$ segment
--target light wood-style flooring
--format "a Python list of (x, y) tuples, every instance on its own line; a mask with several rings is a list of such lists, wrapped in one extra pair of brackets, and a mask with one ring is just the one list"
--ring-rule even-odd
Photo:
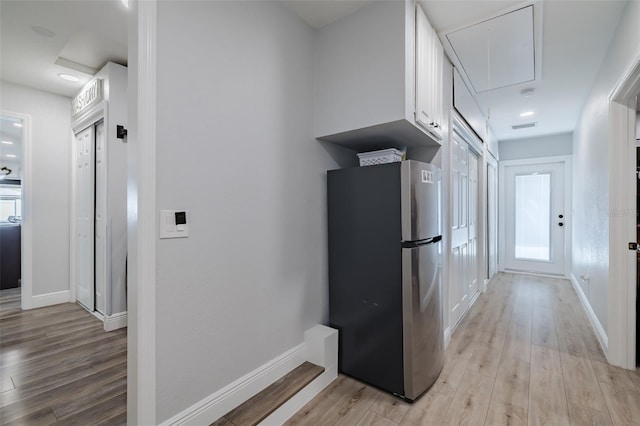
[(117, 425), (126, 424), (126, 329), (106, 333), (101, 322), (78, 305), (69, 303), (25, 311), (20, 311), (20, 289), (0, 290), (0, 424), (21, 425)]
[(371, 425), (382, 426), (405, 425), (621, 425), (640, 424), (640, 373), (611, 366), (607, 363), (578, 299), (568, 280), (499, 273), (492, 281), (487, 292), (481, 295), (457, 328), (447, 349), (445, 365), (438, 381), (425, 395), (413, 404), (406, 403), (383, 392), (342, 375), (287, 422), (288, 425)]

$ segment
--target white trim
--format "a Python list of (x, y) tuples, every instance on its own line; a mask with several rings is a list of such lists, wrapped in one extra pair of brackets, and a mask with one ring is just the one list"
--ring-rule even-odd
[(577, 279), (573, 273), (571, 273), (570, 280), (588, 317), (602, 349), (606, 355), (608, 351), (608, 338), (597, 316), (593, 310)]
[(4, 110), (0, 110), (0, 114), (10, 116), (21, 119), (23, 123), (22, 160), (21, 194), (22, 204), (21, 243), (21, 309), (25, 310), (34, 308), (32, 299), (33, 295), (33, 237), (31, 213), (33, 202), (32, 196), (33, 192), (32, 173), (33, 168), (32, 147), (31, 135), (32, 131), (31, 126), (32, 121), (31, 116)]
[(446, 327), (444, 331), (444, 349), (446, 350), (448, 347), (451, 341), (451, 331), (450, 327)]
[(118, 329), (127, 327), (127, 312), (123, 312), (104, 317), (104, 331), (112, 331)]
[(562, 274), (545, 274), (536, 272), (515, 270), (506, 268), (505, 264), (506, 248), (506, 225), (505, 214), (506, 202), (505, 198), (506, 184), (504, 177), (506, 167), (553, 163), (558, 163), (560, 162), (564, 164), (564, 200), (572, 200), (572, 183), (573, 179), (572, 166), (572, 155), (563, 155), (561, 156), (537, 157), (533, 158), (499, 161), (498, 198), (498, 271), (503, 272), (521, 273), (526, 274), (569, 278), (571, 271), (572, 247), (572, 221), (573, 223), (572, 207), (570, 202), (565, 202), (564, 227), (565, 225), (564, 258), (564, 268)]
[(156, 125), (157, 37), (157, 0), (137, 1), (138, 13), (137, 47), (138, 53), (137, 81), (133, 85), (137, 87), (137, 109), (138, 114), (137, 127), (137, 140), (133, 141), (131, 148), (136, 150), (134, 158), (137, 175), (137, 188), (136, 241), (131, 245), (136, 248), (135, 254), (136, 282), (128, 286), (130, 292), (136, 292), (134, 299), (137, 305), (134, 320), (130, 324), (134, 329), (130, 335), (137, 339), (135, 345), (128, 345), (136, 348), (135, 362), (130, 364), (128, 379), (134, 381), (131, 387), (136, 392), (128, 393), (128, 406), (135, 408), (134, 415), (127, 417), (128, 424), (151, 425), (156, 424), (156, 247), (157, 234), (156, 193)]
[(35, 295), (31, 298), (30, 302), (31, 308), (37, 308), (71, 302), (70, 301), (70, 295), (69, 290), (66, 290), (39, 295)]
[(179, 413), (162, 423), (163, 426), (209, 424), (223, 416), (255, 395), (306, 361), (312, 362), (325, 368), (324, 372), (266, 418), (259, 424), (264, 425), (271, 425), (282, 424), (318, 394), (337, 377), (338, 361), (338, 331), (322, 325), (318, 325), (305, 332), (305, 342), (291, 349)]
[(607, 357), (610, 363), (633, 370), (636, 366), (636, 306), (636, 253), (627, 249), (627, 243), (636, 240), (636, 198), (628, 195), (635, 193), (636, 184), (635, 165), (635, 104), (632, 99), (640, 92), (640, 49), (635, 55), (609, 95), (609, 218), (609, 246), (608, 331), (608, 348)]
[(250, 398), (304, 362), (306, 353), (304, 342), (247, 374), (167, 420), (160, 424), (164, 426), (175, 425), (197, 425), (208, 424), (218, 419)]

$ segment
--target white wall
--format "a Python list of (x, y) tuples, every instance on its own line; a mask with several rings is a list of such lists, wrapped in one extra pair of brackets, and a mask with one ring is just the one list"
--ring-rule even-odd
[(70, 274), (69, 270), (70, 208), (70, 130), (71, 104), (69, 98), (1, 81), (0, 86), (0, 110), (31, 116), (32, 171), (32, 211), (24, 214), (31, 214), (33, 242), (33, 273), (32, 292), (34, 296), (69, 290)]
[(288, 9), (275, 2), (162, 2), (158, 2), (157, 37), (157, 208), (189, 210), (189, 239), (157, 240), (156, 324), (157, 422), (161, 422), (302, 342), (304, 330), (327, 318), (326, 170), (338, 167), (327, 151), (313, 137), (313, 82), (312, 31)]
[(554, 156), (571, 155), (573, 150), (573, 137), (572, 133), (564, 133), (560, 134), (550, 135), (538, 137), (499, 141), (499, 150), (500, 160), (512, 160)]
[(572, 272), (575, 277), (585, 274), (589, 275), (589, 281), (580, 280), (580, 284), (592, 308), (605, 331), (607, 330), (609, 247), (609, 123), (608, 96), (640, 47), (640, 2), (630, 1), (625, 11), (601, 68), (583, 109), (575, 130), (573, 140), (573, 217), (574, 221), (573, 236), (573, 253)]

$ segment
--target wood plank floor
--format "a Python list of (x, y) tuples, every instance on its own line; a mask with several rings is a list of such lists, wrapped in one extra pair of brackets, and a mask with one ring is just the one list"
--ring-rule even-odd
[(413, 404), (406, 403), (374, 388), (342, 375), (287, 422), (288, 425), (517, 425), (640, 425), (640, 373), (611, 366), (607, 363), (575, 292), (567, 280), (508, 274), (498, 274), (492, 281), (487, 292), (481, 295), (457, 328), (447, 349), (445, 365), (439, 379), (429, 392)]
[(20, 310), (20, 289), (0, 290), (0, 425), (119, 425), (126, 424), (126, 329), (106, 333), (101, 322), (78, 305), (69, 303), (25, 311)]

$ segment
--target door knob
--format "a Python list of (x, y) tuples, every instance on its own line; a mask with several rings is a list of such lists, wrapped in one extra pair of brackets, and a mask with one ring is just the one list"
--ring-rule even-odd
[(558, 224), (561, 228), (564, 224), (563, 222), (559, 222)]
[(560, 214), (558, 217), (561, 219), (564, 217), (563, 214)]

